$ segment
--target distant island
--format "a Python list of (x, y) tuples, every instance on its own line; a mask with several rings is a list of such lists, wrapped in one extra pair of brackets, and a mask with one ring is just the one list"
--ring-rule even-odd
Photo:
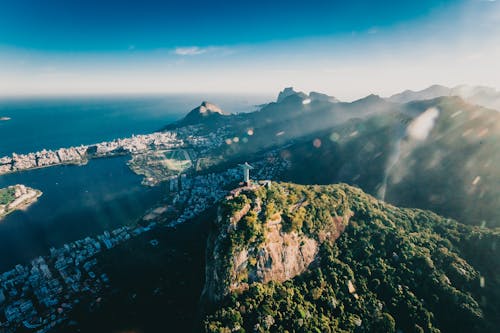
[(22, 209), (29, 206), (34, 202), (42, 195), (41, 191), (27, 187), (23, 185), (18, 184), (18, 185), (9, 186), (9, 187), (0, 189), (0, 219), (12, 212)]
[(7, 121), (12, 119), (9, 117), (0, 117), (0, 121)]

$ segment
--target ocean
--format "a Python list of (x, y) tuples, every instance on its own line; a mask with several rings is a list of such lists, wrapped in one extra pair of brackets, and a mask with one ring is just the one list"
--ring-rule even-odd
[[(154, 206), (161, 200), (166, 189), (162, 186), (151, 188), (140, 185), (141, 178), (130, 171), (126, 165), (128, 157), (121, 157), (92, 160), (85, 166), (57, 166), (0, 176), (0, 188), (16, 184), (22, 184), (41, 190), (44, 194), (26, 210), (14, 212), (0, 221), (0, 272), (7, 270), (19, 263), (23, 264), (38, 256), (47, 254), (51, 247), (59, 247), (66, 243), (89, 236), (94, 236), (103, 232), (138, 220), (146, 210)], [(235, 113), (253, 111), (257, 105), (270, 100), (265, 96), (210, 96), (203, 98), (192, 95), (171, 95), (166, 96), (33, 98), (0, 100), (0, 117), (10, 117), (10, 121), (0, 121), (0, 156), (49, 149), (94, 143), (139, 134), (150, 133), (181, 117), (201, 103), (204, 98), (219, 105), (225, 110)]]

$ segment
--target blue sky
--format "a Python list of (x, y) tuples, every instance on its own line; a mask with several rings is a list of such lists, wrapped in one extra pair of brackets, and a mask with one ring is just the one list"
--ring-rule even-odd
[(500, 58), (500, 4), (493, 0), (438, 1), (434, 0), (400, 1), (218, 1), (162, 1), (144, 0), (140, 1), (18, 0), (0, 0), (0, 95), (27, 94), (185, 92), (240, 92), (272, 93), (284, 86), (294, 85), (303, 90), (321, 90), (349, 100), (370, 93), (388, 94), (407, 88), (417, 89), (433, 83), (453, 85), (463, 83), (500, 86), (500, 68), (494, 60)]

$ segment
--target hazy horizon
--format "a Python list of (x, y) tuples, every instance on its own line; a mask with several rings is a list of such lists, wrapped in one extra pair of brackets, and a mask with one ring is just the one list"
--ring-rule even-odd
[(153, 1), (127, 3), (126, 7), (115, 1), (101, 2), (59, 1), (41, 4), (34, 1), (23, 0), (0, 6), (0, 96), (164, 94), (195, 93), (202, 94), (254, 94), (275, 95), (285, 87), (292, 86), (301, 91), (320, 91), (346, 101), (351, 101), (373, 93), (386, 97), (406, 89), (420, 90), (436, 83), (451, 87), (463, 84), (500, 88), (500, 45), (500, 2), (495, 0), (425, 1), (410, 3), (395, 1), (381, 5), (373, 1), (350, 4), (325, 1), (304, 4), (298, 1), (281, 1), (257, 4), (191, 1), (180, 3)]

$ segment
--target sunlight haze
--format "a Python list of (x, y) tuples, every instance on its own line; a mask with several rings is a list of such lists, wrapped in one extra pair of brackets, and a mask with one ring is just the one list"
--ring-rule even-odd
[[(277, 92), (285, 86), (293, 86), (302, 91), (323, 91), (344, 100), (352, 100), (373, 93), (386, 96), (399, 92), (401, 86), (416, 90), (436, 83), (451, 86), (470, 84), (500, 87), (500, 43), (500, 3), (496, 1), (467, 0), (463, 1), (443, 1), (431, 8), (427, 1), (408, 9), (402, 4), (394, 4), (396, 10), (409, 17), (403, 21), (396, 16), (385, 15), (383, 5), (378, 6), (379, 18), (367, 18), (366, 23), (356, 26), (345, 23), (344, 14), (365, 17), (374, 5), (361, 5), (356, 9), (346, 6), (323, 4), (325, 12), (321, 14), (305, 11), (302, 18), (299, 11), (283, 9), (298, 5), (293, 2), (280, 2), (267, 8), (261, 25), (275, 32), (268, 32), (254, 26), (259, 13), (251, 11), (248, 18), (236, 21), (215, 8), (203, 8), (209, 13), (216, 27), (205, 30), (206, 20), (184, 22), (172, 22), (179, 25), (175, 40), (168, 37), (172, 27), (158, 20), (143, 24), (141, 17), (114, 7), (96, 8), (96, 13), (87, 13), (72, 27), (67, 19), (56, 23), (54, 29), (38, 28), (38, 24), (52, 15), (47, 12), (35, 13), (33, 8), (14, 5), (0, 14), (0, 68), (0, 95), (108, 94), (123, 93), (171, 93), (182, 92), (205, 93), (262, 93)], [(128, 22), (131, 28), (143, 29), (145, 34), (122, 32), (119, 39), (106, 41), (106, 36), (115, 30), (115, 20), (118, 27)], [(289, 25), (296, 19), (302, 19), (312, 26), (301, 32)], [(5, 19), (26, 10), (25, 15), (34, 17), (33, 21)], [(235, 15), (245, 7), (237, 2), (224, 9)], [(171, 13), (185, 10), (184, 6), (164, 8), (159, 4), (151, 4)], [(153, 44), (149, 39), (161, 33), (166, 36)], [(107, 21), (99, 16), (114, 12), (116, 17)], [(234, 31), (224, 31), (224, 24), (236, 24)], [(14, 42), (15, 33), (22, 36), (22, 42)], [(96, 27), (82, 33), (90, 23)], [(316, 33), (315, 28), (325, 28), (320, 35)], [(76, 44), (64, 44), (73, 39)]]

